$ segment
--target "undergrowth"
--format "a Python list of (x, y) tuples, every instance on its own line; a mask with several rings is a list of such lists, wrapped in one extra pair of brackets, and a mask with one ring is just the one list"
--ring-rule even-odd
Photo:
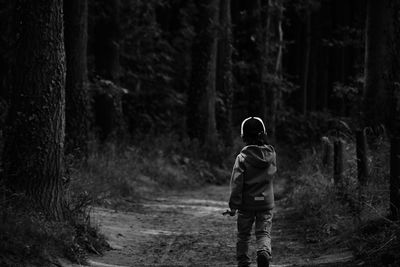
[(75, 263), (82, 264), (86, 263), (86, 256), (88, 252), (100, 254), (107, 246), (107, 244), (97, 228), (90, 221), (87, 203), (82, 203), (80, 198), (69, 199), (68, 204), (64, 206), (65, 218), (61, 221), (51, 219), (40, 211), (31, 201), (21, 194), (7, 194), (4, 186), (0, 186), (0, 195), (3, 196), (0, 206), (0, 266), (57, 266), (60, 258), (63, 258)]
[(59, 258), (65, 258), (72, 262), (85, 264), (87, 253), (101, 254), (103, 250), (108, 248), (106, 241), (92, 221), (90, 215), (92, 207), (97, 205), (116, 206), (120, 207), (128, 201), (138, 201), (142, 198), (157, 191), (170, 190), (176, 190), (201, 186), (207, 183), (222, 184), (229, 182), (230, 166), (241, 145), (238, 140), (234, 150), (219, 146), (211, 152), (206, 151), (196, 142), (170, 135), (151, 137), (147, 136), (138, 137), (129, 145), (112, 143), (100, 144), (96, 142), (91, 143), (89, 156), (86, 161), (79, 161), (71, 157), (67, 157), (66, 200), (64, 207), (65, 215), (65, 220), (61, 222), (50, 219), (40, 212), (23, 196), (6, 194), (4, 186), (0, 186), (0, 196), (4, 196), (0, 202), (0, 266), (57, 266)]
[(116, 145), (115, 143), (97, 144), (92, 145), (90, 155), (86, 164), (74, 164), (71, 170), (72, 187), (84, 188), (88, 195), (99, 205), (119, 205), (126, 200), (137, 201), (147, 195), (158, 191), (175, 190), (198, 187), (205, 184), (224, 184), (228, 182), (230, 177), (230, 166), (234, 160), (233, 150), (221, 147), (215, 154), (206, 154), (198, 143), (172, 135), (138, 138), (129, 145)]
[(357, 181), (357, 170), (354, 140), (347, 140), (345, 147), (345, 171), (343, 181), (335, 185), (333, 179), (333, 166), (323, 166), (322, 161), (321, 148), (317, 147), (303, 152), (302, 160), (292, 175), (291, 185), (292, 187), (291, 194), (288, 200), (295, 208), (305, 230), (307, 241), (320, 244), (321, 248), (331, 247), (334, 242), (336, 246), (346, 246), (354, 251), (356, 260), (373, 266), (397, 266), (400, 262), (398, 252), (400, 248), (400, 223), (391, 221), (387, 218), (389, 207), (389, 141), (383, 137), (371, 139), (368, 157), (370, 172), (367, 185), (361, 188)]

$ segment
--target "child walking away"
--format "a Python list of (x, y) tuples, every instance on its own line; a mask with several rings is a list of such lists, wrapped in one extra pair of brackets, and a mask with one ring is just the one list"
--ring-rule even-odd
[(264, 124), (260, 118), (256, 117), (249, 117), (242, 122), (241, 129), (241, 136), (246, 145), (237, 157), (233, 169), (230, 182), (231, 192), (229, 201), (230, 215), (235, 215), (238, 211), (237, 224), (237, 243), (236, 250), (238, 266), (250, 266), (251, 261), (248, 250), (252, 227), (255, 221), (255, 232), (257, 248), (257, 265), (260, 267), (268, 266), (271, 259), (271, 240), (272, 210), (274, 207), (273, 179), (272, 175), (276, 172), (276, 156), (274, 148), (266, 143), (266, 133)]

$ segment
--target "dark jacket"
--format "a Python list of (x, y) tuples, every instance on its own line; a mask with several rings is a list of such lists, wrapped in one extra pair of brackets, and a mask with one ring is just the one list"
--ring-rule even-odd
[(231, 189), (231, 193), (229, 203), (229, 207), (232, 209), (255, 211), (259, 211), (272, 209), (274, 206), (273, 179), (273, 175), (276, 171), (276, 156), (274, 148), (269, 145), (264, 145), (260, 146), (254, 145), (250, 145), (243, 148), (237, 157), (233, 168), (230, 185)]

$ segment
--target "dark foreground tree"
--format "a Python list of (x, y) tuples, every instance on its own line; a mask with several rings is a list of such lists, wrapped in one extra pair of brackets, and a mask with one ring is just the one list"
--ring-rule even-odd
[(220, 33), (218, 41), (218, 56), (217, 73), (216, 80), (218, 101), (217, 102), (217, 112), (216, 116), (217, 120), (217, 125), (222, 138), (223, 138), (225, 144), (229, 146), (233, 144), (232, 129), (232, 106), (233, 98), (232, 75), (232, 34), (231, 11), (231, 7), (230, 0), (220, 0), (219, 19), (220, 29)]
[(83, 158), (87, 156), (88, 150), (89, 113), (88, 89), (87, 70), (87, 10), (87, 0), (69, 0), (64, 2), (65, 47), (66, 57), (66, 85), (65, 89), (66, 99), (66, 154), (72, 154), (76, 157)]
[(365, 75), (364, 92), (363, 107), (364, 121), (367, 126), (375, 126), (379, 124), (384, 124), (387, 118), (388, 97), (386, 90), (386, 83), (389, 76), (388, 72), (389, 68), (389, 53), (388, 48), (389, 24), (390, 12), (388, 6), (388, 1), (382, 1), (368, 0), (367, 3), (366, 26), (365, 33)]
[(217, 44), (217, 29), (219, 4), (219, 0), (209, 0), (196, 3), (199, 12), (195, 27), (196, 35), (193, 46), (192, 59), (192, 74), (190, 87), (190, 91), (188, 97), (188, 111), (187, 124), (189, 136), (193, 138), (197, 138), (208, 147), (214, 147), (217, 140), (216, 122), (215, 115), (216, 87)]
[(400, 0), (390, 0), (388, 2), (390, 13), (389, 19), (391, 19), (390, 26), (386, 28), (389, 29), (391, 34), (388, 44), (389, 48), (390, 62), (389, 79), (387, 91), (388, 97), (390, 100), (388, 122), (388, 127), (391, 135), (390, 176), (390, 217), (394, 220), (400, 220), (400, 75), (399, 71), (400, 65)]
[(64, 109), (65, 61), (63, 33), (63, 0), (41, 0), (37, 1), (25, 0), (18, 0), (16, 12), (18, 25), (18, 37), (16, 51), (16, 62), (8, 122), (8, 129), (6, 133), (3, 160), (4, 164), (5, 182), (12, 191), (24, 194), (31, 199), (41, 209), (50, 216), (59, 219), (63, 218), (62, 205), (63, 196), (62, 189), (64, 133)]

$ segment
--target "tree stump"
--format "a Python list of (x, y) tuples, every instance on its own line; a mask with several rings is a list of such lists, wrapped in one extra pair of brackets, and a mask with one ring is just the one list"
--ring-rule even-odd
[(322, 164), (326, 169), (331, 164), (332, 154), (332, 144), (328, 137), (325, 136), (321, 138), (322, 144)]
[(358, 130), (356, 133), (356, 147), (357, 161), (358, 181), (360, 185), (364, 185), (368, 182), (367, 181), (369, 170), (368, 171), (367, 153), (367, 141), (365, 133), (365, 130)]

